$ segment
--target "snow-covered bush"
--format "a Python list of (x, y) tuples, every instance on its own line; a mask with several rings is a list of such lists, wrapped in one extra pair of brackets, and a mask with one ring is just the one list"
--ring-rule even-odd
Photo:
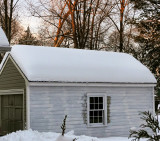
[(57, 141), (72, 141), (75, 140), (70, 137), (68, 137), (60, 135), (56, 140)]
[(65, 134), (66, 127), (66, 123), (67, 115), (65, 115), (65, 117), (61, 126), (62, 132), (62, 134), (55, 140), (58, 141), (75, 141), (77, 139), (73, 138), (75, 139), (68, 137), (64, 136)]
[[(160, 128), (158, 120), (158, 118), (153, 117), (151, 113), (148, 111), (147, 113), (146, 111), (141, 113), (143, 116), (140, 118), (146, 122), (147, 123), (143, 124), (140, 125), (141, 129), (137, 131), (135, 130), (130, 130), (130, 133), (129, 138), (133, 137), (134, 139), (131, 140), (134, 141), (138, 141), (142, 138), (147, 138), (148, 140), (149, 141), (159, 141), (160, 139), (160, 133), (159, 135)], [(152, 134), (151, 134), (147, 131), (144, 129), (148, 128), (152, 130)]]

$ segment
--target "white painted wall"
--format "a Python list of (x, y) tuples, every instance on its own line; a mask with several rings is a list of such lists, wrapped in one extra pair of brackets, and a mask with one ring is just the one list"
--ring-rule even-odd
[[(137, 114), (141, 111), (149, 111), (147, 110), (153, 111), (153, 87), (110, 87), (105, 86), (101, 87), (83, 86), (73, 86), (75, 87), (67, 86), (57, 86), (53, 87), (41, 86), (30, 86), (30, 127), (35, 130), (42, 131), (47, 131), (62, 132), (60, 127), (64, 118), (66, 114), (68, 115), (67, 122), (67, 131), (74, 130), (76, 135), (82, 135), (82, 134), (100, 137), (113, 136), (129, 136), (129, 129), (132, 127), (138, 127), (142, 122), (139, 117), (141, 117)], [(105, 93), (109, 96), (111, 96), (110, 114), (110, 118), (111, 122), (105, 127), (91, 128), (87, 127), (86, 122), (84, 118), (85, 113), (87, 113), (86, 109), (86, 93)]]

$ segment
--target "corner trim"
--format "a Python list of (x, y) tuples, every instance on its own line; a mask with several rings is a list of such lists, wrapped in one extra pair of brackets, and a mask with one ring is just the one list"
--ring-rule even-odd
[(152, 91), (153, 99), (153, 116), (155, 116), (155, 98), (154, 89), (154, 87)]
[(29, 129), (30, 129), (30, 91), (29, 86), (27, 81), (26, 84), (26, 128)]
[(24, 95), (24, 90), (22, 89), (11, 89), (7, 90), (0, 90), (0, 95), (7, 95), (18, 94), (22, 94), (23, 93)]

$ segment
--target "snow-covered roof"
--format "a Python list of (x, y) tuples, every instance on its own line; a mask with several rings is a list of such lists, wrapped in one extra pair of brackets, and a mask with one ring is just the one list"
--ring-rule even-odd
[(10, 50), (10, 46), (7, 38), (4, 32), (0, 26), (0, 52), (6, 51)]
[(153, 75), (148, 68), (141, 64), (140, 62), (130, 55), (125, 53), (120, 53), (101, 51), (95, 51), (63, 48), (49, 47), (31, 46), (23, 45), (17, 45), (12, 47), (11, 53), (10, 53), (12, 57), (18, 65), (29, 81), (44, 81), (67, 82), (94, 82), (129, 83), (156, 83), (156, 80)]

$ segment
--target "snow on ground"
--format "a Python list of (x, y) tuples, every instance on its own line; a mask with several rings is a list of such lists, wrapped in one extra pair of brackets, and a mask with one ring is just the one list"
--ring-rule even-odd
[[(115, 137), (101, 138), (91, 137), (83, 135), (81, 136), (75, 136), (73, 131), (68, 132), (70, 133), (65, 134), (65, 137), (61, 137), (60, 133), (48, 132), (42, 132), (34, 131), (30, 129), (31, 130), (20, 131), (14, 132), (3, 137), (0, 137), (0, 141), (72, 141), (76, 138), (77, 140), (75, 141), (131, 141), (131, 139), (129, 139), (126, 137)], [(143, 140), (139, 140), (142, 141), (148, 141), (145, 139), (141, 139)]]

